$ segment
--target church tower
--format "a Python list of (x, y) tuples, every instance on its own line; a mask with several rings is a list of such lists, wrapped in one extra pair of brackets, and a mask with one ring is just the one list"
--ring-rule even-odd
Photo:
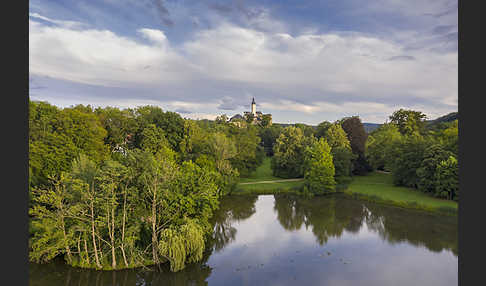
[(251, 105), (251, 112), (255, 117), (256, 115), (256, 104), (254, 98), (253, 99)]

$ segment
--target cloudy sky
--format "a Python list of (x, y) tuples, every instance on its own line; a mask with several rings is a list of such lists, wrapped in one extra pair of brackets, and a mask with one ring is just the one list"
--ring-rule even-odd
[(188, 118), (212, 118), (221, 114), (233, 115), (250, 109), (251, 98), (255, 97), (258, 111), (272, 114), (274, 122), (316, 124), (325, 120), (333, 121), (346, 116), (359, 115), (364, 122), (383, 123), (392, 112), (400, 108), (419, 110), (432, 119), (458, 109), (458, 29), (457, 0), (341, 0), (311, 1), (201, 0), (197, 1), (159, 0), (100, 0), (96, 1), (74, 0), (51, 1), (29, 0), (29, 76), (31, 100), (44, 100), (62, 107), (80, 103), (98, 106), (134, 107), (142, 105), (156, 105), (165, 110), (175, 111)]

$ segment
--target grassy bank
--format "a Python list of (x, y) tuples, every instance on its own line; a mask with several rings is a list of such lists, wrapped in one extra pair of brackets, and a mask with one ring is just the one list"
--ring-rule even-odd
[[(234, 195), (238, 195), (255, 194), (261, 195), (266, 194), (289, 193), (295, 193), (301, 188), (303, 184), (303, 180), (299, 181), (295, 181), (291, 180), (282, 182), (283, 179), (272, 175), (271, 164), (271, 157), (266, 157), (261, 165), (252, 173), (248, 177), (240, 179), (239, 183), (236, 187), (235, 191), (230, 194)], [(278, 182), (271, 182), (273, 181), (280, 181)]]
[(355, 198), (380, 203), (384, 203), (407, 208), (411, 208), (448, 214), (457, 214), (457, 206), (458, 208), (457, 202), (434, 198), (415, 189), (403, 187), (394, 186), (392, 180), (392, 175), (383, 173), (374, 172), (364, 176), (354, 176), (352, 181), (344, 192), (349, 195), (353, 196)]

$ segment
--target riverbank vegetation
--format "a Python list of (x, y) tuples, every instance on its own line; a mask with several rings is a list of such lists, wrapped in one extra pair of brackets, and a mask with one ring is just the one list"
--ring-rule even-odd
[(239, 176), (252, 172), (262, 161), (264, 154), (258, 134), (258, 127), (249, 125), (242, 129), (225, 122), (196, 121), (182, 118), (176, 113), (162, 111), (159, 107), (145, 106), (134, 109), (96, 108), (82, 105), (61, 109), (47, 103), (30, 101), (29, 106), (29, 212), (30, 217), (29, 254), (30, 261), (42, 263), (50, 261), (56, 257), (64, 257), (67, 263), (74, 266), (99, 269), (116, 269), (137, 267), (168, 262), (172, 271), (183, 269), (186, 264), (200, 260), (207, 240), (212, 231), (209, 219), (218, 207), (220, 197), (233, 189)]
[(400, 186), (395, 186), (393, 183), (393, 177), (391, 174), (380, 172), (373, 172), (363, 176), (355, 176), (352, 181), (344, 192), (356, 198), (379, 203), (383, 203), (403, 207), (438, 212), (446, 214), (457, 214), (458, 205), (454, 201), (435, 198), (416, 189)]
[[(30, 261), (42, 263), (61, 256), (72, 266), (110, 270), (168, 263), (172, 271), (183, 269), (187, 263), (200, 261), (212, 231), (210, 220), (219, 205), (220, 197), (230, 194), (294, 193), (316, 195), (332, 193), (348, 188), (355, 194), (406, 204), (431, 205), (435, 208), (451, 207), (458, 200), (457, 121), (430, 128), (423, 123), (425, 117), (420, 112), (400, 110), (390, 116), (390, 121), (368, 135), (358, 116), (344, 118), (333, 123), (325, 121), (315, 127), (300, 124), (285, 127), (278, 125), (231, 124), (224, 115), (213, 121), (184, 119), (179, 114), (151, 106), (123, 109), (109, 107), (101, 108), (79, 105), (61, 109), (45, 102), (29, 102), (29, 255)], [(392, 172), (387, 178), (379, 175), (364, 176), (375, 169)], [(366, 179), (383, 181), (375, 187)], [(278, 181), (265, 184), (260, 181)]]

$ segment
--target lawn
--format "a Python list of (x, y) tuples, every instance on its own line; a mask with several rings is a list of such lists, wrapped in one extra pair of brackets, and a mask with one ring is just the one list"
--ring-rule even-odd
[(271, 162), (271, 157), (265, 157), (262, 163), (255, 171), (251, 173), (249, 177), (245, 178), (240, 178), (240, 183), (251, 182), (261, 181), (282, 180), (282, 178), (279, 178), (272, 175)]
[(279, 181), (284, 179), (272, 175), (271, 164), (271, 157), (265, 157), (265, 158), (261, 165), (251, 174), (246, 178), (241, 178), (239, 183), (246, 183), (255, 182), (255, 184), (241, 184), (237, 185), (236, 189), (232, 194), (271, 194), (287, 192), (292, 192), (301, 187), (304, 181), (289, 181), (285, 182), (265, 183), (256, 183), (263, 181)]
[(457, 202), (435, 198), (412, 188), (400, 187), (393, 185), (391, 174), (373, 172), (363, 176), (354, 176), (352, 181), (345, 192), (353, 195), (358, 198), (372, 200), (372, 201), (389, 203), (400, 206), (409, 207), (427, 210), (432, 210), (453, 213), (457, 213)]

